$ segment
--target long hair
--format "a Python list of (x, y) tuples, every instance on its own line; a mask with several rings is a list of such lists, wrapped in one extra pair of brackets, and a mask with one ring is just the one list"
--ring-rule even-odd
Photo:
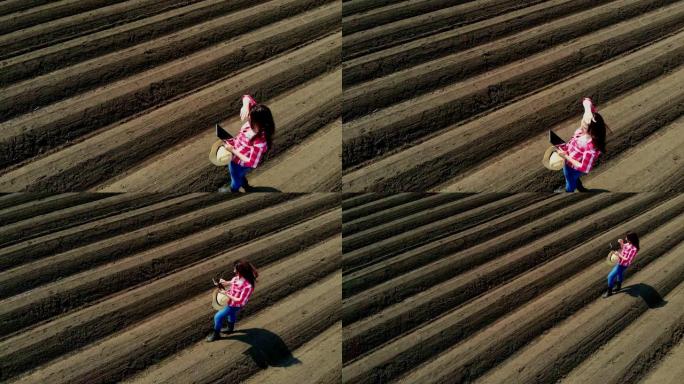
[(627, 241), (633, 245), (639, 250), (639, 239), (637, 234), (632, 232), (628, 232), (625, 237)]
[(239, 260), (234, 262), (234, 267), (237, 272), (240, 276), (244, 278), (254, 287), (255, 287), (256, 280), (258, 276), (258, 272), (256, 268), (249, 262), (245, 260)]
[(249, 115), (249, 120), (250, 126), (258, 126), (259, 130), (258, 136), (263, 137), (266, 141), (268, 146), (267, 150), (271, 150), (272, 146), (272, 142), (275, 130), (275, 123), (271, 112), (269, 108), (262, 104), (257, 104), (251, 108)]
[(602, 116), (598, 113), (594, 113), (594, 121), (590, 121), (588, 125), (587, 131), (591, 136), (594, 144), (602, 153), (606, 153), (606, 133), (607, 127), (605, 122)]

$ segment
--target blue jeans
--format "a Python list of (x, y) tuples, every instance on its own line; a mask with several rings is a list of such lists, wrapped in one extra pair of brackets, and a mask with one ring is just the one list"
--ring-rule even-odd
[(627, 268), (628, 267), (618, 264), (616, 264), (608, 275), (607, 277), (608, 281), (608, 285), (609, 289), (612, 289), (614, 284), (616, 281), (621, 283), (623, 280), (623, 276), (624, 272)]
[(565, 177), (566, 183), (566, 192), (574, 192), (578, 185), (580, 178), (583, 174), (583, 173), (570, 167), (566, 162), (563, 168), (563, 173)]
[(247, 184), (246, 175), (253, 168), (242, 166), (232, 161), (228, 164), (228, 170), (231, 180), (230, 189), (231, 187), (231, 192), (238, 192), (241, 187)]
[(226, 306), (215, 314), (214, 319), (214, 330), (219, 331), (222, 327), (227, 317), (229, 323), (235, 323), (237, 319), (237, 315), (239, 311), (243, 308), (241, 307)]

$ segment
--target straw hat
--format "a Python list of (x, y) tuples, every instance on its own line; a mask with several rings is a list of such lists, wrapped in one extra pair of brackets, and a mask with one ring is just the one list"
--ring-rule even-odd
[(212, 293), (212, 307), (216, 310), (220, 310), (224, 308), (228, 303), (228, 298), (226, 294), (222, 292), (217, 288)]
[(218, 140), (214, 142), (209, 153), (209, 159), (212, 164), (219, 166), (225, 166), (229, 164), (232, 158), (232, 153), (225, 148), (223, 140)]
[(617, 252), (615, 251), (610, 251), (606, 259), (606, 264), (613, 266), (618, 263), (619, 257)]
[(548, 169), (556, 171), (564, 169), (563, 168), (565, 160), (554, 150), (557, 149), (553, 146), (551, 146), (545, 151), (542, 162), (544, 166)]

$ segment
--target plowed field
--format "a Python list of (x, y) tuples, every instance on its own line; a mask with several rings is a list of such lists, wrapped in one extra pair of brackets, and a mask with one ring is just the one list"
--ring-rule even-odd
[(225, 168), (213, 166), (208, 159), (209, 148), (216, 139), (213, 124), (218, 121), (234, 135), (239, 129), (240, 96), (248, 92), (270, 107), (275, 117), (277, 134), (266, 162), (252, 174), (251, 184), (264, 190), (291, 192), (332, 191), (340, 188), (341, 124), (341, 4), (331, 0), (162, 0), (104, 1), (100, 0), (10, 1), (0, 3), (0, 191), (144, 191), (148, 192), (213, 191), (228, 180)]
[[(536, 194), (422, 194), (407, 193), (391, 196), (368, 194), (343, 200), (343, 383), (359, 383), (593, 383), (676, 382), (684, 326), (684, 195), (615, 193), (558, 195)], [(641, 236), (641, 250), (626, 275), (621, 291), (606, 299), (602, 298), (610, 268), (605, 261), (609, 246), (628, 231), (635, 231)]]
[(584, 181), (590, 189), (627, 192), (684, 190), (684, 119), (684, 2), (669, 0), (554, 0), (498, 1), (428, 0), (395, 2), (354, 0), (343, 3), (343, 189), (350, 191), (396, 191), (507, 192), (552, 191), (563, 183), (562, 173), (548, 171), (541, 165), (549, 128), (567, 140), (578, 126), (582, 114), (581, 97), (591, 96), (611, 129), (607, 137), (607, 152), (601, 156), (599, 164)]
[[(340, 274), (341, 243), (340, 196), (331, 193), (293, 194), (251, 194), (234, 197), (199, 193), (184, 195), (121, 194), (9, 195), (0, 197), (0, 365), (0, 381), (15, 383), (73, 383), (154, 382), (203, 383), (216, 382), (328, 383), (340, 380), (341, 353)], [(212, 343), (203, 341), (212, 327), (211, 278), (221, 274), (231, 278), (232, 262), (243, 257), (251, 261), (261, 270), (255, 293), (239, 316), (235, 333)]]

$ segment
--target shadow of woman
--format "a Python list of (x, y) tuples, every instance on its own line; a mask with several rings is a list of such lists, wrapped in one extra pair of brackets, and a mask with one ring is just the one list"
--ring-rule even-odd
[(251, 186), (249, 193), (250, 192), (282, 192), (278, 189), (273, 187), (267, 186)]
[(623, 288), (620, 292), (626, 293), (633, 297), (641, 297), (650, 309), (663, 307), (667, 303), (658, 292), (657, 290), (649, 285), (642, 283), (631, 285)]
[(276, 334), (265, 329), (257, 328), (241, 329), (230, 335), (224, 338), (228, 340), (238, 340), (250, 345), (252, 347), (246, 352), (260, 368), (275, 367), (286, 367), (301, 363), (301, 361), (294, 357), (284, 341)]

